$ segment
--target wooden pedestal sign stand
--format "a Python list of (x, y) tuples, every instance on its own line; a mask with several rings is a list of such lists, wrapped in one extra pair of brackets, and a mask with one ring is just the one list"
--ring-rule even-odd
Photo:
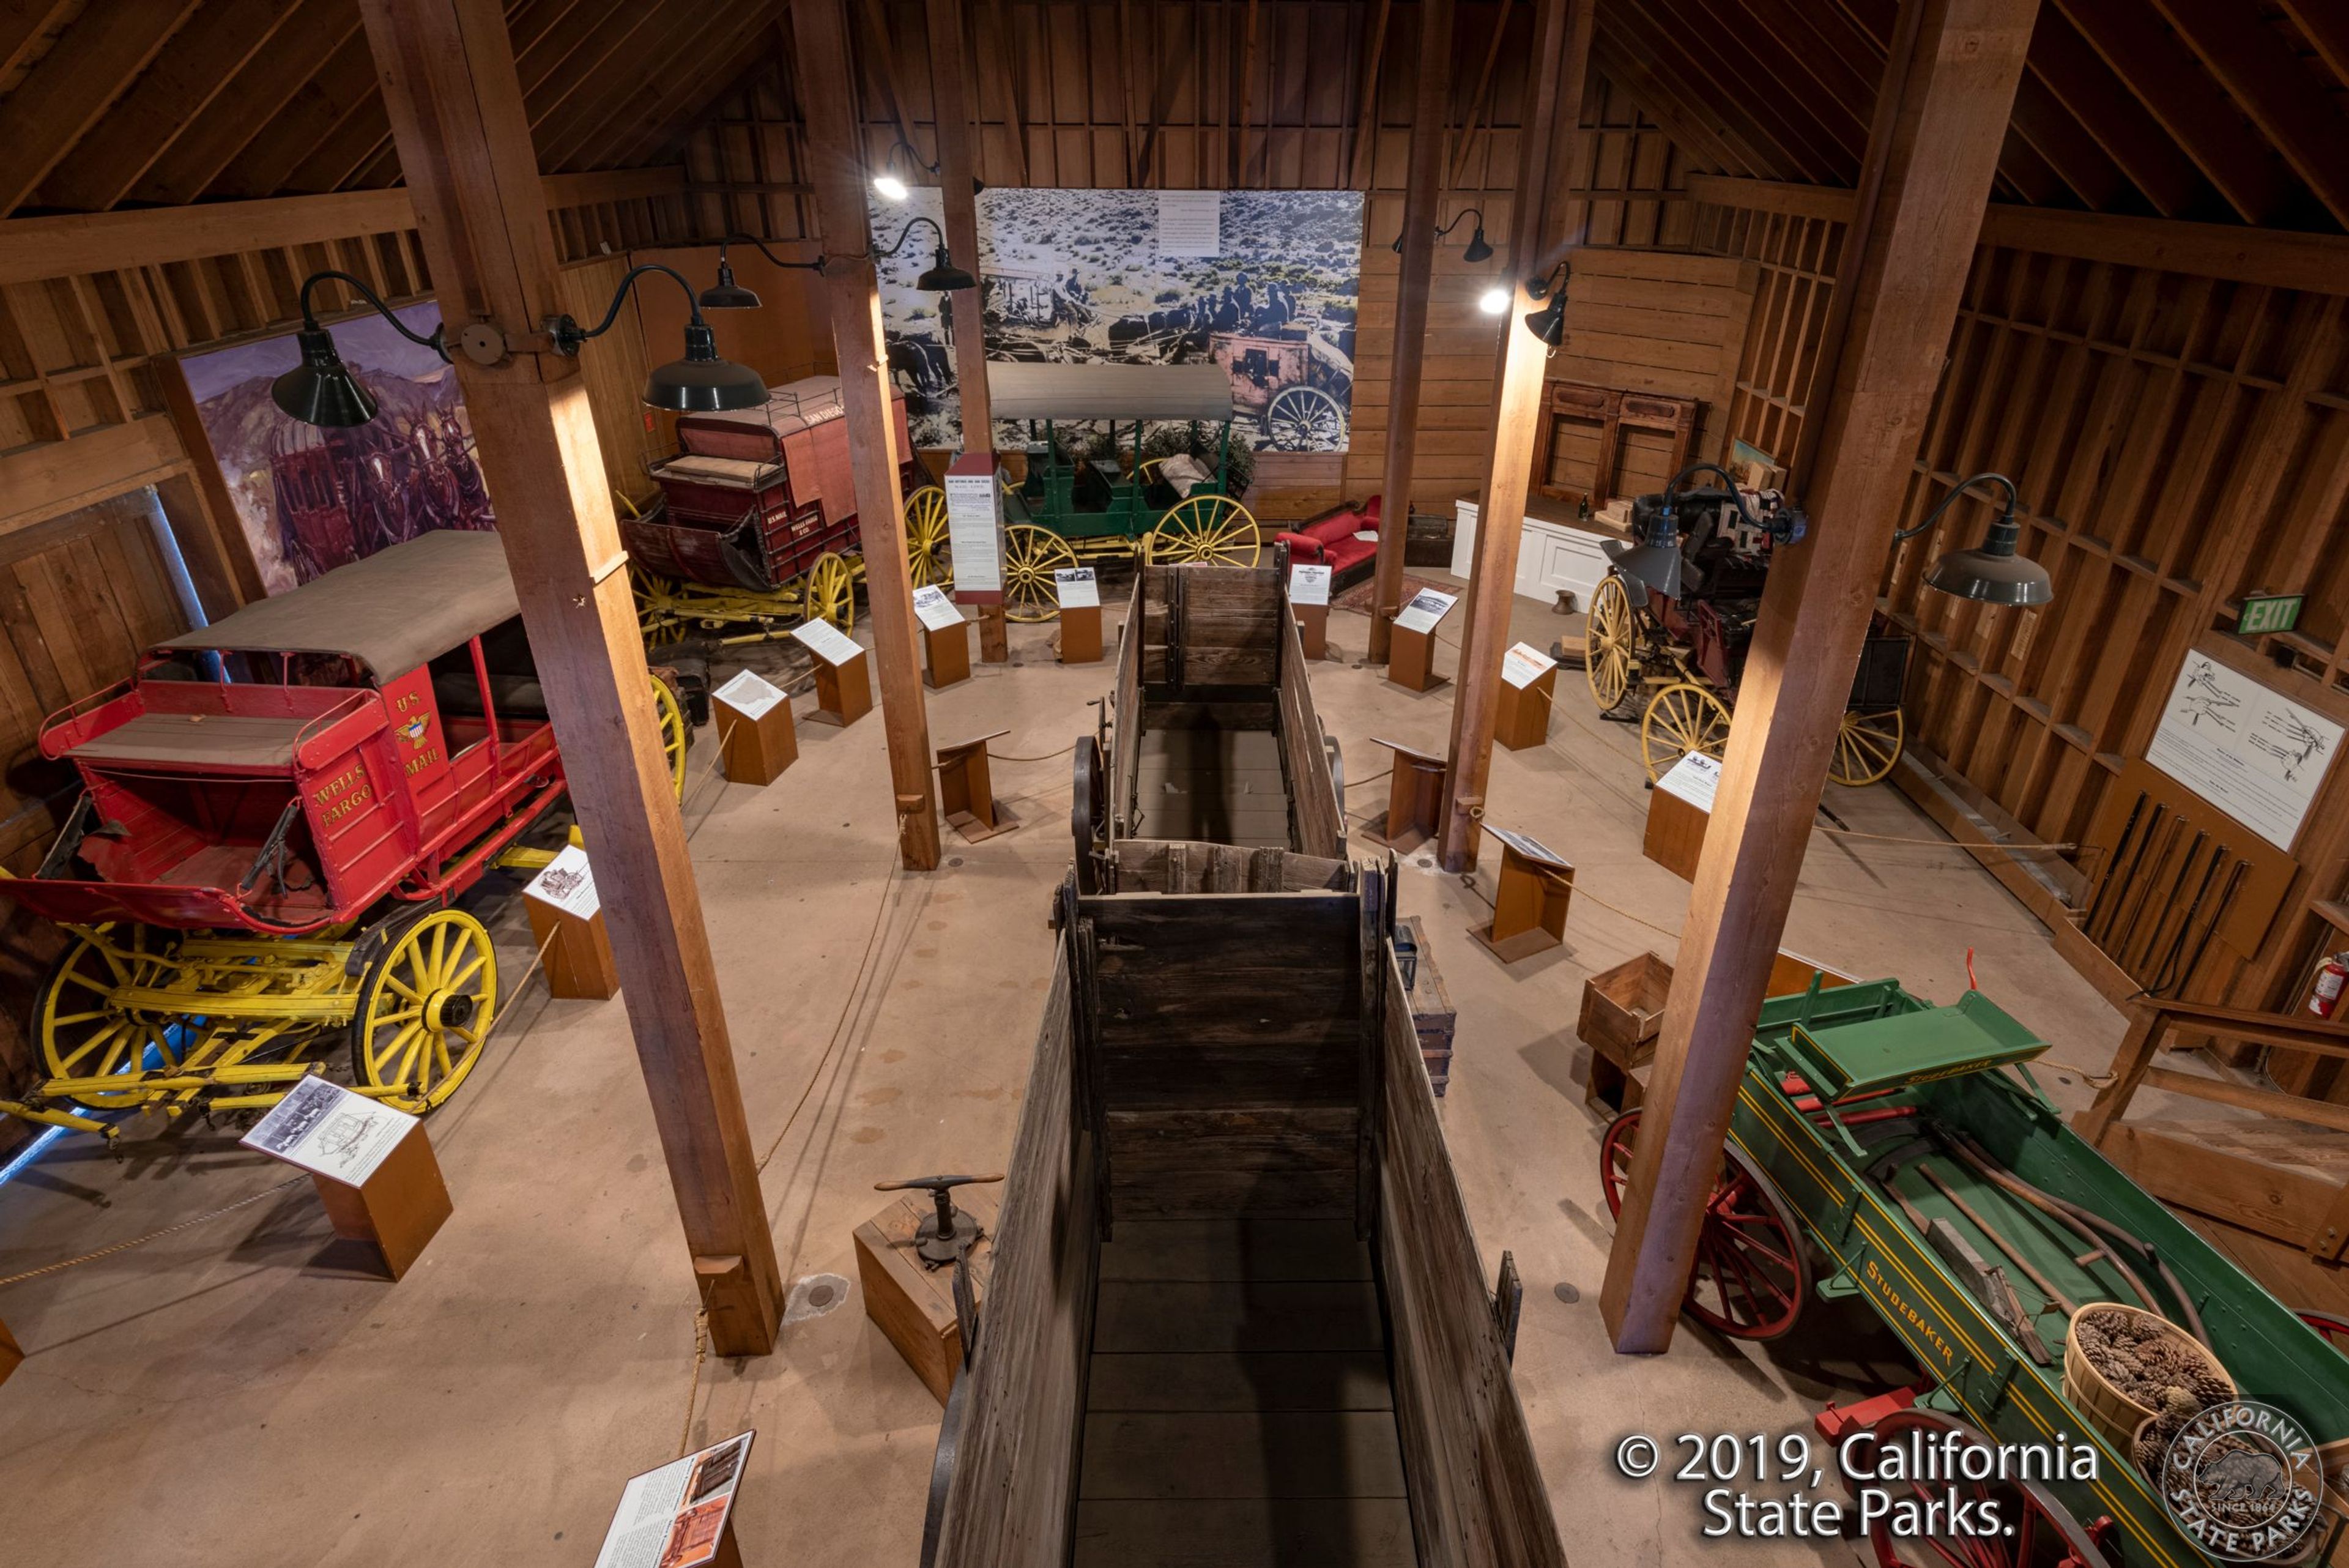
[(742, 1561), (731, 1522), (731, 1505), (747, 1468), (747, 1456), (756, 1434), (752, 1429), (629, 1480), (594, 1565), (599, 1568), (739, 1568)]
[(936, 763), (940, 784), (940, 804), (948, 824), (968, 842), (979, 842), (1018, 827), (1020, 820), (992, 796), (988, 743), (1009, 732), (999, 729), (983, 737), (939, 748)]
[(1495, 737), (1499, 745), (1515, 752), (1546, 744), (1557, 670), (1556, 663), (1540, 650), (1520, 641), (1506, 652), (1502, 671), (1503, 680), (1497, 701)]
[(869, 660), (864, 649), (828, 622), (817, 618), (804, 623), (791, 633), (812, 654), (818, 706), (810, 720), (845, 727), (873, 710)]
[(762, 786), (773, 781), (798, 758), (794, 720), (785, 692), (746, 668), (712, 692), (713, 711), (720, 738), (720, 764), (727, 781)]
[(524, 905), (535, 944), (544, 951), (543, 969), (551, 994), (558, 998), (606, 1000), (618, 992), (619, 980), (588, 857), (584, 847), (573, 844), (564, 848), (525, 888)]
[(1392, 624), (1388, 680), (1415, 692), (1426, 692), (1445, 681), (1434, 673), (1433, 666), (1436, 628), (1457, 602), (1457, 597), (1432, 588), (1423, 588), (1397, 615)]
[(1483, 828), (1505, 846), (1496, 879), (1493, 920), (1471, 930), (1472, 936), (1507, 964), (1561, 945), (1575, 873), (1572, 865), (1533, 837), (1485, 824)]
[(943, 589), (931, 585), (913, 590), (913, 606), (921, 627), (925, 655), (925, 681), (934, 689), (944, 689), (970, 678), (969, 625)]
[(453, 1209), (431, 1147), (419, 1118), (318, 1076), (303, 1078), (239, 1141), (308, 1172), (338, 1238), (372, 1247), (391, 1280), (401, 1279)]
[(1419, 751), (1395, 742), (1373, 738), (1372, 743), (1387, 747), (1394, 753), (1388, 810), (1382, 831), (1372, 831), (1369, 836), (1400, 854), (1406, 854), (1436, 834), (1448, 767), (1444, 754)]
[(1058, 653), (1061, 664), (1097, 663), (1103, 655), (1102, 615), (1097, 578), (1092, 566), (1054, 570), (1059, 607)]
[(1292, 615), (1299, 627), (1304, 658), (1311, 661), (1327, 658), (1327, 631), (1332, 569), (1326, 565), (1299, 564), (1291, 566), (1288, 597)]
[(1651, 789), (1642, 847), (1644, 855), (1685, 879), (1693, 880), (1722, 769), (1719, 760), (1699, 753), (1690, 753), (1665, 774)]
[(0, 1323), (0, 1384), (4, 1384), (26, 1358), (18, 1343), (9, 1332), (5, 1323)]

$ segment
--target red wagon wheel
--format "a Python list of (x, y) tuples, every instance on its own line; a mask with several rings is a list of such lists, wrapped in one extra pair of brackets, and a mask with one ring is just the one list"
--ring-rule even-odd
[[(1765, 1175), (1734, 1145), (1724, 1145), (1723, 1168), (1709, 1200), (1683, 1311), (1725, 1336), (1754, 1340), (1775, 1339), (1791, 1331), (1808, 1302), (1813, 1283), (1797, 1220)], [(1640, 1113), (1633, 1109), (1618, 1117), (1605, 1132), (1600, 1153), (1602, 1184), (1611, 1214), (1619, 1215)]]
[[(1976, 1506), (1993, 1501), (2008, 1532), (1984, 1536), (1960, 1533), (1892, 1534), (1891, 1519), (1871, 1521), (1870, 1541), (1878, 1568), (2108, 1568), (2112, 1561), (2072, 1513), (2042, 1485), (2030, 1480), (1986, 1481), (1936, 1480), (1880, 1482), (1892, 1498), (1895, 1519), (1911, 1499), (1920, 1518), (1930, 1504), (1942, 1504), (1935, 1517), (1947, 1518), (1949, 1494)], [(1932, 1410), (1913, 1407), (1894, 1412), (1870, 1428), (1880, 1448), (1890, 1448), (1915, 1434), (1934, 1444), (1954, 1432), (1965, 1446), (1993, 1447), (1989, 1438), (1967, 1423)]]

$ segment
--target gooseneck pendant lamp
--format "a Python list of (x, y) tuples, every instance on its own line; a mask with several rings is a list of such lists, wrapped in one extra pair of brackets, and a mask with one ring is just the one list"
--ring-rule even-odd
[(787, 269), (811, 270), (822, 275), (825, 265), (821, 255), (811, 261), (793, 261), (778, 256), (755, 236), (735, 233), (721, 239), (716, 284), (698, 296), (697, 303), (702, 310), (760, 308), (762, 301), (755, 291), (738, 284), (727, 254), (730, 246), (739, 244), (752, 246), (773, 265)]
[[(543, 324), (554, 352), (574, 357), (585, 342), (610, 330), (637, 278), (651, 272), (667, 275), (686, 293), (690, 315), (685, 332), (685, 357), (652, 370), (641, 396), (647, 406), (684, 413), (760, 408), (768, 399), (763, 378), (749, 368), (720, 358), (688, 280), (667, 265), (653, 264), (636, 266), (624, 275), (603, 318), (590, 329), (566, 314), (550, 317)], [(272, 400), (288, 415), (305, 423), (331, 428), (361, 425), (375, 418), (378, 403), (343, 361), (330, 334), (316, 322), (310, 297), (316, 284), (330, 279), (347, 284), (408, 340), (432, 348), (445, 363), (450, 359), (443, 326), (426, 337), (412, 332), (363, 282), (341, 271), (322, 271), (305, 278), (300, 296), (304, 324), (296, 334), (304, 362), (272, 383)], [(476, 363), (495, 364), (510, 348), (494, 328), (477, 323), (460, 334), (460, 349)]]
[(936, 237), (933, 265), (916, 279), (916, 286), (923, 291), (947, 293), (978, 287), (976, 276), (953, 264), (943, 232), (936, 222), (926, 216), (917, 216), (908, 222), (895, 242), (886, 248), (874, 253), (874, 260), (892, 258), (903, 250), (916, 228), (926, 225)]
[(1992, 483), (2003, 489), (2003, 506), (1978, 548), (1950, 551), (1931, 561), (1922, 579), (1925, 586), (1952, 597), (2000, 605), (2024, 607), (2046, 604), (2055, 597), (2051, 576), (2043, 566), (2018, 554), (2020, 528), (2014, 518), (2016, 490), (2011, 479), (1998, 472), (1981, 472), (1960, 481), (1916, 526), (1895, 533), (1895, 543), (1916, 537), (1931, 529), (1959, 497), (1980, 483)]

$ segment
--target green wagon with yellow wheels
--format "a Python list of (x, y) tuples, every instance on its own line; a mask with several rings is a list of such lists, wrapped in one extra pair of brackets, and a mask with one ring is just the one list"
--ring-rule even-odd
[[(1235, 493), (1230, 445), (1235, 410), (1228, 377), (1213, 363), (1174, 365), (995, 362), (988, 369), (994, 420), (1025, 425), (1024, 475), (1006, 492), (1002, 575), (1008, 618), (1030, 622), (1052, 619), (1059, 612), (1054, 571), (1109, 561), (1254, 566), (1266, 548), (1261, 526)], [(1152, 456), (1150, 446), (1172, 446)]]
[[(1902, 1537), (1881, 1517), (1868, 1532), (1876, 1563), (2000, 1568), (2190, 1568), (2238, 1553), (2214, 1551), (2180, 1520), (2199, 1517), (2203, 1449), (2151, 1407), (2133, 1407), (2075, 1366), (2069, 1324), (2116, 1303), (2221, 1366), (2237, 1398), (2272, 1408), (2304, 1443), (2305, 1478), (2327, 1477), (2284, 1521), (2307, 1532), (2273, 1562), (2328, 1562), (2343, 1533), (2344, 1469), (2349, 1469), (2349, 1357), (2090, 1146), (2041, 1094), (2026, 1064), (2046, 1044), (1978, 991), (1942, 1008), (1881, 980), (1811, 988), (1764, 1002), (1699, 1240), (1684, 1313), (1728, 1338), (1783, 1337), (1825, 1302), (1857, 1302), (1875, 1313), (1907, 1348), (1920, 1374), (1912, 1385), (1816, 1417), (1820, 1435), (1863, 1456), (1915, 1440), (1938, 1449), (2062, 1444), (2073, 1460), (2057, 1474), (1950, 1484), (1951, 1494), (1996, 1504), (2012, 1532), (1985, 1537), (1931, 1528)], [(1640, 1110), (1619, 1116), (1602, 1139), (1601, 1176), (1609, 1207), (1619, 1210), (1640, 1136)], [(1892, 1484), (1888, 1501), (1924, 1502), (1944, 1481)], [(2214, 1414), (2228, 1404), (2208, 1388), (2198, 1398)]]

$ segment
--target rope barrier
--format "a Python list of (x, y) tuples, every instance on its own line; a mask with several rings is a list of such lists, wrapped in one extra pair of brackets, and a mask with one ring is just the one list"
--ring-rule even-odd
[(678, 1453), (680, 1459), (692, 1450), (691, 1438), (694, 1417), (698, 1408), (698, 1386), (709, 1347), (708, 1330), (709, 1314), (706, 1307), (697, 1309), (695, 1319), (695, 1351), (684, 1423)]
[(307, 1176), (296, 1176), (220, 1208), (134, 1239), (0, 1279), (0, 1288), (57, 1272), (137, 1247), (181, 1231), (187, 1230), (250, 1205), (308, 1179)]

